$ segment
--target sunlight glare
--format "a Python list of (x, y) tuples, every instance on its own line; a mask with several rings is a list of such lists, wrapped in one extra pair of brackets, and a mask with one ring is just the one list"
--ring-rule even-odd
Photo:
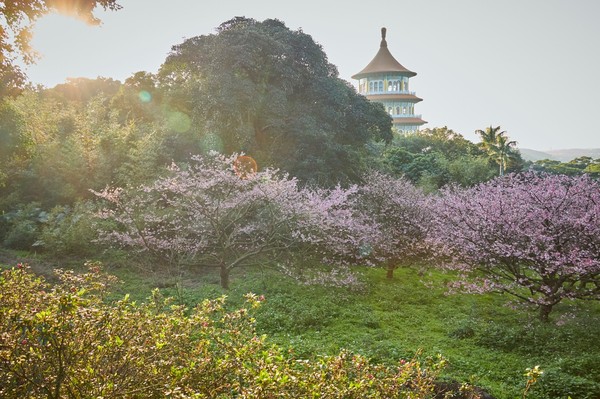
[(52, 0), (46, 2), (51, 6), (55, 8), (60, 14), (76, 18), (90, 25), (97, 25), (101, 22), (93, 14), (95, 3), (91, 1), (83, 0)]
[(151, 93), (145, 90), (143, 90), (139, 92), (138, 95), (139, 100), (143, 103), (148, 103), (152, 100), (152, 96)]

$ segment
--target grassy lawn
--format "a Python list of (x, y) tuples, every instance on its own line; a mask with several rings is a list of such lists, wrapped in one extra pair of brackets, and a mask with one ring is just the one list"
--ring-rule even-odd
[[(600, 347), (597, 342), (600, 332), (600, 306), (595, 303), (572, 302), (561, 304), (551, 316), (551, 322), (544, 324), (537, 321), (537, 312), (526, 309), (514, 309), (506, 305), (512, 298), (500, 295), (446, 295), (445, 283), (453, 277), (439, 271), (410, 268), (397, 269), (394, 280), (387, 280), (382, 269), (357, 269), (363, 286), (351, 289), (301, 285), (271, 269), (239, 269), (232, 273), (231, 289), (227, 292), (219, 287), (217, 271), (185, 274), (177, 278), (124, 266), (126, 262), (106, 262), (107, 271), (122, 279), (124, 283), (115, 288), (115, 298), (128, 292), (135, 300), (143, 300), (153, 287), (159, 287), (165, 295), (174, 296), (178, 302), (192, 306), (204, 299), (227, 295), (232, 308), (241, 303), (243, 294), (250, 292), (264, 295), (266, 300), (256, 315), (257, 329), (274, 343), (291, 348), (299, 356), (308, 358), (347, 349), (367, 356), (377, 362), (394, 363), (403, 358), (412, 358), (418, 350), (425, 356), (443, 355), (450, 362), (444, 377), (449, 380), (468, 381), (483, 388), (498, 399), (520, 397), (525, 384), (525, 369), (539, 364), (545, 374), (527, 398), (600, 398)], [(41, 261), (42, 273), (47, 274), (51, 266)]]

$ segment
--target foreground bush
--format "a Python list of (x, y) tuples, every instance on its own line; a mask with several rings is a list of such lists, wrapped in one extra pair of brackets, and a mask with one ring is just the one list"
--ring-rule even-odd
[(432, 398), (433, 384), (444, 364), (443, 360), (428, 360), (425, 365), (418, 360), (401, 361), (397, 368), (371, 364), (364, 358), (344, 352), (332, 357), (323, 357), (316, 360), (300, 360), (274, 346), (267, 345), (264, 338), (256, 335), (249, 312), (259, 305), (261, 299), (249, 293), (246, 307), (233, 311), (224, 310), (224, 299), (203, 302), (192, 310), (172, 305), (156, 291), (147, 304), (137, 304), (125, 298), (113, 304), (107, 304), (104, 299), (114, 278), (102, 274), (98, 265), (91, 265), (89, 273), (81, 275), (57, 270), (59, 282), (53, 285), (34, 275), (24, 265), (2, 272), (0, 285), (0, 397), (13, 398), (166, 398)]

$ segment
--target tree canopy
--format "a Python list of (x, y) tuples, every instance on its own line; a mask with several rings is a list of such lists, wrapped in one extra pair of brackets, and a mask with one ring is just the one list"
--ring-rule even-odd
[(600, 177), (600, 159), (593, 159), (587, 156), (583, 156), (574, 159), (568, 162), (563, 162), (556, 160), (545, 159), (536, 161), (531, 165), (532, 169), (537, 171), (555, 174), (576, 175), (587, 174), (591, 177), (596, 178)]
[(311, 37), (300, 30), (292, 31), (280, 20), (268, 19), (262, 22), (241, 17), (220, 24), (216, 34), (191, 38), (174, 47), (158, 74), (159, 84), (172, 107), (190, 116), (202, 136), (216, 135), (221, 139), (223, 153), (244, 152), (253, 156), (260, 165), (282, 168), (301, 180), (331, 185), (341, 181), (356, 180), (364, 168), (368, 154), (365, 145), (371, 140), (390, 141), (392, 137), (390, 118), (379, 104), (371, 103), (346, 82), (339, 79), (337, 70), (328, 60), (321, 47)]
[(516, 148), (517, 141), (509, 140), (506, 131), (501, 131), (501, 126), (493, 127), (491, 125), (484, 130), (476, 130), (475, 133), (479, 135), (482, 141), (479, 145), (487, 154), (491, 162), (495, 163), (498, 167), (499, 175), (503, 175), (512, 168), (512, 171), (517, 171), (522, 167), (523, 163), (520, 153)]
[(449, 183), (457, 184), (467, 187), (488, 180), (493, 176), (493, 172), (483, 151), (479, 147), (448, 127), (425, 129), (414, 134), (398, 137), (383, 152), (383, 165), (390, 173), (404, 176), (412, 182), (419, 185), (429, 191), (438, 189)]
[(403, 263), (422, 260), (427, 252), (425, 245), (425, 238), (429, 216), (425, 205), (426, 197), (422, 191), (414, 186), (405, 178), (397, 178), (372, 170), (364, 179), (365, 183), (358, 187), (358, 197), (354, 204), (369, 222), (376, 226), (375, 233), (369, 236), (368, 244), (363, 250), (365, 258), (373, 258), (375, 264), (387, 261), (387, 278), (393, 278), (393, 271)]
[(509, 293), (525, 302), (539, 307), (541, 320), (546, 320), (553, 307), (564, 299), (600, 299), (600, 185), (588, 176), (549, 175), (530, 173), (508, 175), (466, 190), (443, 190), (443, 194), (434, 204), (434, 222), (430, 234), (433, 243), (445, 253), (450, 267), (467, 272), (475, 276), (475, 280), (464, 280), (458, 285), (476, 292), (492, 291)]
[(369, 229), (367, 220), (352, 213), (350, 197), (355, 190), (338, 188), (332, 190), (299, 188), (296, 179), (278, 175), (270, 169), (259, 171), (240, 168), (237, 161), (241, 158), (235, 155), (228, 157), (216, 154), (206, 157), (196, 157), (186, 170), (173, 165), (171, 174), (148, 185), (127, 191), (120, 188), (108, 188), (95, 194), (107, 201), (108, 205), (100, 214), (103, 219), (114, 220), (119, 227), (115, 230), (113, 225), (103, 233), (103, 239), (136, 250), (147, 252), (167, 263), (176, 266), (206, 266), (219, 268), (222, 287), (228, 288), (230, 271), (241, 265), (256, 262), (282, 261), (293, 252), (320, 261), (326, 258), (330, 261), (356, 258), (358, 249), (374, 229)]

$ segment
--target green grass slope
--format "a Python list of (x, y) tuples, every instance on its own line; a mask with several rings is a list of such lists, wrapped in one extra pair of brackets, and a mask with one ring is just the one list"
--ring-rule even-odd
[[(382, 269), (357, 269), (363, 285), (356, 289), (302, 285), (271, 270), (239, 270), (234, 273), (231, 290), (225, 291), (219, 288), (217, 274), (211, 273), (170, 283), (161, 280), (164, 292), (191, 306), (203, 299), (227, 295), (232, 306), (241, 303), (243, 294), (250, 292), (266, 296), (266, 300), (256, 316), (258, 331), (267, 335), (272, 342), (289, 348), (299, 356), (309, 358), (346, 349), (370, 357), (373, 361), (393, 364), (401, 359), (410, 359), (418, 351), (433, 356), (441, 354), (450, 361), (444, 377), (449, 380), (466, 381), (481, 387), (498, 399), (521, 397), (526, 382), (525, 369), (539, 364), (544, 374), (528, 398), (600, 398), (600, 347), (596, 344), (600, 333), (600, 306), (594, 303), (571, 302), (558, 306), (550, 323), (538, 323), (536, 311), (508, 306), (513, 298), (501, 295), (485, 295), (447, 294), (446, 283), (454, 277), (436, 270), (425, 271), (414, 268), (397, 269), (394, 280), (387, 280)], [(129, 282), (125, 290), (145, 292)]]
[(273, 342), (293, 350), (297, 356), (311, 358), (345, 349), (368, 356), (374, 361), (392, 364), (413, 357), (418, 350), (425, 355), (442, 355), (450, 361), (444, 377), (448, 380), (467, 381), (481, 387), (498, 399), (521, 397), (526, 380), (525, 369), (539, 364), (544, 374), (527, 398), (600, 398), (600, 304), (588, 302), (573, 302), (561, 304), (551, 316), (551, 323), (537, 322), (537, 313), (529, 309), (514, 309), (506, 305), (513, 299), (500, 295), (447, 295), (445, 284), (454, 277), (441, 271), (412, 268), (397, 269), (393, 280), (387, 280), (382, 269), (357, 268), (362, 285), (354, 288), (345, 288), (301, 285), (271, 269), (241, 269), (232, 274), (232, 289), (225, 291), (218, 284), (218, 275), (211, 270), (200, 273), (187, 273), (177, 278), (136, 271), (122, 266), (107, 270), (122, 279), (124, 283), (115, 289), (115, 297), (128, 293), (135, 299), (141, 300), (149, 295), (151, 289), (157, 287), (183, 304), (192, 306), (204, 299), (227, 295), (232, 308), (242, 303), (243, 295), (249, 292), (264, 295), (266, 299), (256, 315), (257, 329)]

